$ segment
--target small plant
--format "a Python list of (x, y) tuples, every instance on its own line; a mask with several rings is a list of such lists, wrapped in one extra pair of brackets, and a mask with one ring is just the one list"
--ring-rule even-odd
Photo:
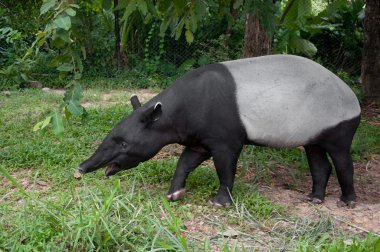
[(66, 118), (66, 120), (69, 120), (71, 116), (80, 116), (84, 117), (86, 114), (86, 110), (81, 106), (80, 101), (82, 97), (82, 86), (78, 84), (74, 84), (69, 87), (65, 93), (63, 100), (60, 106), (57, 110), (53, 112), (43, 120), (39, 122), (34, 126), (33, 131), (43, 130), (45, 128), (51, 123), (55, 134), (58, 135), (62, 134), (64, 131), (64, 127), (63, 118)]
[(159, 38), (158, 52), (152, 52), (152, 39), (157, 35), (157, 31), (156, 30), (157, 26), (154, 22), (151, 27), (145, 40), (144, 57), (144, 62), (145, 70), (149, 73), (153, 73), (157, 72), (157, 69), (159, 65), (163, 55), (165, 53), (164, 46), (165, 38), (165, 34), (161, 34), (159, 35), (160, 39)]
[[(157, 221), (156, 225), (158, 232), (156, 236), (153, 241), (152, 250), (167, 250), (187, 252), (190, 251), (189, 248), (188, 242), (185, 237), (185, 235), (181, 232), (184, 226), (182, 221), (180, 218), (176, 217), (168, 202), (165, 198), (162, 198), (162, 202), (164, 206), (165, 210), (162, 208), (160, 208), (162, 213), (164, 217), (165, 223), (168, 227), (168, 228), (158, 222)], [(166, 237), (165, 241), (160, 239), (161, 232), (165, 238)]]

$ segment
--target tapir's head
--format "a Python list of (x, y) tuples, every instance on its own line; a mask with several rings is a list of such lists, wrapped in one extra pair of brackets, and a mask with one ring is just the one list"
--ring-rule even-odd
[(142, 108), (137, 96), (132, 96), (131, 101), (134, 112), (117, 124), (106, 137), (92, 156), (78, 166), (79, 172), (86, 173), (97, 170), (102, 167), (107, 167), (105, 174), (107, 176), (113, 175), (120, 171), (136, 167), (139, 163), (147, 160), (154, 156), (169, 141), (167, 132), (168, 130), (161, 121), (162, 113), (162, 104), (159, 102), (149, 103)]

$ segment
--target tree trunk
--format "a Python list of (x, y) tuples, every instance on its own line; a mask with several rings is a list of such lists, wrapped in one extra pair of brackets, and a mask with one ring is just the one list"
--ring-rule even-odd
[(259, 21), (259, 18), (248, 14), (246, 21), (243, 56), (245, 58), (258, 56), (267, 55), (271, 53), (271, 38), (261, 25)]
[(365, 13), (364, 30), (364, 42), (362, 62), (361, 72), (362, 90), (366, 98), (373, 100), (380, 100), (380, 0), (367, 0), (366, 3)]
[[(238, 17), (238, 9), (234, 9), (233, 6), (237, 0), (232, 0), (230, 4), (230, 13), (234, 23), (236, 21)], [(231, 38), (232, 34), (232, 22), (228, 22), (228, 25), (226, 31), (225, 47), (227, 47), (228, 41)]]
[[(114, 10), (114, 15), (115, 37), (115, 54), (116, 64), (117, 70), (120, 70), (122, 63), (121, 51), (119, 50), (121, 49), (120, 44), (120, 29), (119, 16), (119, 12), (118, 10)], [(118, 0), (114, 0), (114, 9), (118, 6)]]

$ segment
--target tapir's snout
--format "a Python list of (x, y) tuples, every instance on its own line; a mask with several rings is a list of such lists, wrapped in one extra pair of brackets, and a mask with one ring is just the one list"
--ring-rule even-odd
[(103, 160), (96, 154), (91, 157), (82, 163), (78, 166), (78, 171), (82, 174), (83, 174), (95, 171), (99, 169), (99, 168), (106, 167), (105, 174), (106, 176), (110, 176), (115, 174), (122, 170), (119, 165), (117, 161), (113, 160)]
[(82, 174), (84, 174), (92, 171), (96, 169), (90, 166), (92, 165), (89, 164), (89, 160), (87, 160), (85, 161), (78, 166), (78, 171)]
[(81, 163), (78, 167), (78, 171), (83, 174), (86, 173), (88, 173), (94, 171), (103, 166), (105, 162), (97, 155), (95, 154), (88, 159)]
[(83, 166), (79, 165), (78, 168), (77, 168), (80, 173), (83, 174), (87, 173), (87, 171)]

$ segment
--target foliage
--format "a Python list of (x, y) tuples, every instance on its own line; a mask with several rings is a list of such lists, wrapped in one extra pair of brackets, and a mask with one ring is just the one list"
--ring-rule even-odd
[(312, 4), (311, 0), (289, 0), (285, 6), (282, 14), (279, 20), (279, 29), (276, 35), (276, 45), (275, 49), (277, 52), (284, 53), (299, 54), (311, 57), (315, 55), (317, 51), (315, 45), (308, 40), (310, 38), (304, 38), (305, 33), (308, 29), (307, 24), (308, 19), (312, 13)]
[[(76, 10), (80, 7), (67, 1), (45, 0), (40, 9), (41, 16), (45, 14), (49, 15), (48, 22), (44, 30), (37, 33), (37, 37), (21, 60), (25, 60), (35, 49), (35, 53), (39, 52), (40, 47), (49, 41), (50, 47), (58, 49), (60, 53), (50, 61), (49, 66), (55, 68), (59, 71), (61, 79), (69, 73), (73, 73), (75, 79), (80, 79), (82, 75), (83, 67), (82, 61), (78, 53), (75, 49), (75, 37), (72, 36), (72, 20), (75, 20)], [(65, 94), (63, 101), (58, 110), (53, 112), (43, 120), (37, 123), (33, 129), (35, 131), (43, 129), (51, 123), (54, 129), (54, 133), (58, 135), (63, 133), (64, 128), (63, 123), (63, 115), (68, 119), (72, 116), (80, 116), (84, 115), (84, 109), (80, 104), (81, 94), (82, 90), (80, 85), (74, 82), (71, 87)]]
[(157, 68), (157, 67), (160, 63), (160, 60), (165, 51), (164, 50), (164, 34), (160, 34), (159, 44), (158, 49), (159, 51), (155, 53), (154, 57), (150, 54), (151, 50), (150, 49), (150, 45), (152, 41), (153, 36), (157, 34), (155, 34), (156, 27), (156, 23), (153, 23), (150, 30), (149, 29), (148, 35), (145, 40), (144, 57), (144, 62), (145, 68), (148, 72), (149, 73), (156, 72)]
[(28, 80), (28, 74), (30, 71), (35, 60), (28, 59), (24, 59), (20, 57), (22, 53), (25, 53), (27, 46), (20, 31), (12, 29), (11, 27), (0, 28), (0, 68), (0, 75), (6, 78), (11, 79), (16, 83), (19, 84)]
[(322, 58), (325, 65), (338, 70), (342, 69), (351, 74), (359, 75), (360, 71), (360, 66), (363, 43), (363, 29), (364, 7), (364, 0), (358, 0), (348, 1), (344, 0), (338, 0), (326, 6), (325, 10), (321, 11), (318, 15), (312, 18), (309, 22), (310, 39), (319, 49), (317, 56)]
[(129, 38), (129, 34), (134, 31), (133, 27), (135, 23), (140, 21), (136, 20), (136, 13), (139, 13), (145, 24), (150, 23), (153, 21), (160, 21), (160, 37), (164, 36), (167, 30), (170, 29), (171, 35), (177, 40), (181, 37), (184, 28), (187, 42), (192, 43), (194, 40), (194, 36), (199, 24), (207, 14), (208, 6), (206, 1), (190, 1), (184, 0), (174, 1), (162, 0), (158, 1), (144, 0), (121, 0), (117, 9), (124, 10), (122, 21), (122, 44), (124, 48)]

